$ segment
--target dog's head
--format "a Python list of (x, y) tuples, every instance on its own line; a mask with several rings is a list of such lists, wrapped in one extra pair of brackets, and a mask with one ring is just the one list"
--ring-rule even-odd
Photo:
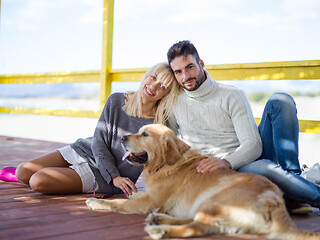
[(133, 164), (142, 165), (150, 171), (155, 171), (162, 166), (167, 165), (171, 165), (178, 161), (181, 157), (183, 153), (187, 151), (191, 147), (176, 137), (172, 130), (165, 126), (160, 124), (150, 124), (142, 127), (137, 134), (126, 135), (122, 137), (122, 143), (125, 148), (128, 151), (124, 157), (126, 160)]

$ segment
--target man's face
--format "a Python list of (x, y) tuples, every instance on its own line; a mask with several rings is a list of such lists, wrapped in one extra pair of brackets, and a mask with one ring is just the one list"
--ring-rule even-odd
[(202, 60), (200, 60), (198, 64), (192, 55), (188, 55), (186, 56), (180, 56), (173, 59), (170, 64), (171, 67), (179, 84), (184, 88), (189, 91), (193, 91), (197, 89), (201, 85), (204, 80), (204, 72), (203, 70), (204, 64)]

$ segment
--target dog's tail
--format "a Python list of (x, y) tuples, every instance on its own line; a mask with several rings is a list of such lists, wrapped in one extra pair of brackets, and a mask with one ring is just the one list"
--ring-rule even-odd
[(271, 216), (272, 222), (271, 233), (266, 236), (270, 239), (285, 240), (320, 240), (320, 233), (312, 232), (304, 230), (301, 230), (297, 229), (286, 209), (283, 204), (281, 202), (280, 206), (275, 207), (274, 211), (272, 211)]
[(320, 240), (320, 233), (306, 231), (304, 230), (303, 230), (294, 229), (287, 232), (277, 233), (273, 233), (269, 235), (268, 236), (269, 239), (286, 240)]

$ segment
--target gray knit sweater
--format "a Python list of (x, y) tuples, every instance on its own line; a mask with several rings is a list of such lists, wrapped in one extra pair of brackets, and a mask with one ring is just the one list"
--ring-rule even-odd
[(145, 119), (129, 116), (122, 109), (125, 103), (125, 95), (122, 93), (114, 93), (108, 98), (97, 124), (93, 137), (85, 139), (80, 139), (70, 145), (78, 154), (87, 160), (95, 176), (99, 188), (99, 192), (108, 193), (123, 193), (120, 189), (113, 186), (112, 179), (117, 176), (129, 177), (135, 184), (144, 167), (132, 165), (122, 160), (125, 150), (121, 145), (121, 137), (128, 134), (137, 133), (140, 128), (144, 125), (153, 123), (153, 119)]

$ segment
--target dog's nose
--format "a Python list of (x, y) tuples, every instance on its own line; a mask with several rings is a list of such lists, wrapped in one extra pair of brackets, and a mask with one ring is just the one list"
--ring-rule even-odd
[(122, 136), (121, 141), (122, 142), (123, 142), (127, 141), (128, 137), (127, 136)]

